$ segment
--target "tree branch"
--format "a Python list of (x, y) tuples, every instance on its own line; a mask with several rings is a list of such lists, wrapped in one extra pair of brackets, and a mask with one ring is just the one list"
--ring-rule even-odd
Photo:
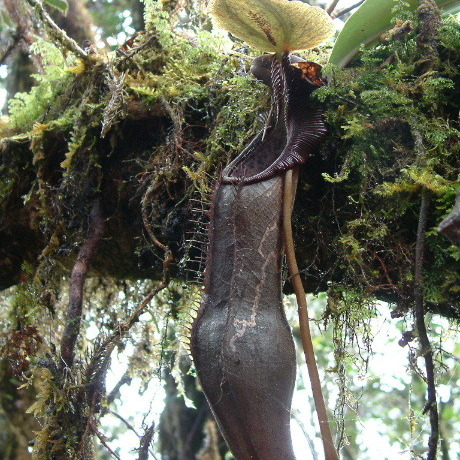
[(89, 54), (84, 51), (73, 39), (68, 36), (66, 32), (59, 27), (54, 21), (42, 5), (41, 1), (37, 0), (26, 0), (35, 10), (39, 18), (42, 22), (49, 30), (49, 32), (52, 36), (54, 38), (65, 47), (85, 62), (90, 62)]
[(363, 4), (365, 0), (361, 0), (356, 3), (344, 9), (337, 12), (338, 13), (331, 14), (331, 17), (334, 19), (338, 18), (357, 8)]
[(11, 19), (16, 25), (16, 37), (25, 42), (29, 47), (34, 41), (34, 29), (31, 17), (25, 5), (17, 0), (3, 0), (3, 4)]
[(168, 246), (159, 241), (154, 232), (151, 226), (147, 210), (147, 205), (150, 195), (160, 184), (153, 182), (148, 188), (142, 199), (141, 204), (141, 211), (143, 223), (145, 229), (152, 243), (163, 251), (164, 251), (165, 255), (163, 262), (163, 283), (165, 288), (169, 284), (170, 278), (170, 268), (174, 260), (172, 252)]
[(110, 409), (107, 409), (107, 412), (119, 419), (123, 424), (139, 438), (141, 437), (133, 425), (121, 415), (118, 413)]
[(90, 424), (92, 432), (97, 436), (100, 441), (110, 454), (118, 460), (122, 460), (121, 459), (117, 453), (113, 451), (109, 445), (107, 444), (106, 437), (98, 430), (97, 425), (93, 422), (95, 421), (91, 421)]
[(139, 438), (140, 447), (138, 448), (139, 454), (138, 460), (148, 460), (149, 453), (154, 459), (158, 459), (150, 447), (155, 431), (155, 424), (154, 422), (147, 428), (141, 437), (134, 426), (122, 416), (118, 413), (110, 409), (107, 409), (107, 412), (116, 417), (130, 430)]
[(17, 47), (20, 43), (21, 39), (21, 36), (17, 34), (13, 35), (13, 40), (7, 47), (0, 58), (0, 65), (4, 65), (6, 63), (5, 62), (12, 53)]
[(83, 304), (83, 297), (84, 287), (91, 259), (94, 254), (103, 235), (104, 229), (104, 221), (101, 208), (100, 198), (96, 198), (93, 203), (90, 213), (89, 220), (89, 230), (87, 240), (80, 249), (73, 268), (70, 280), (69, 299), (69, 303), (67, 311), (66, 323), (61, 342), (61, 348), (62, 368), (66, 366), (70, 368), (73, 364), (75, 352), (75, 347), (80, 328)]
[(286, 171), (284, 178), (283, 205), (283, 226), (286, 257), (290, 275), (290, 279), (296, 295), (302, 343), (311, 384), (312, 391), (319, 423), (326, 460), (338, 460), (338, 455), (333, 442), (327, 411), (323, 395), (311, 337), (309, 322), (308, 309), (305, 292), (302, 283), (295, 255), (295, 250), (293, 240), (291, 218), (294, 201), (294, 195), (298, 177), (298, 169), (290, 170)]
[(441, 13), (439, 8), (434, 0), (419, 0), (420, 5), (417, 10), (417, 14), (419, 21), (419, 31), (417, 39), (417, 44), (420, 54), (420, 63), (425, 72), (435, 70), (439, 64), (439, 55), (438, 48), (440, 41), (439, 32), (442, 24), (441, 19)]
[[(164, 268), (163, 281), (144, 298), (127, 320), (119, 323), (113, 332), (98, 344), (85, 371), (86, 381), (89, 385), (89, 389), (86, 394), (86, 400), (94, 412), (98, 410), (104, 389), (103, 384), (110, 361), (110, 357), (113, 350), (120, 340), (126, 336), (136, 322), (138, 322), (141, 315), (145, 311), (152, 300), (159, 292), (167, 287), (170, 281), (170, 266), (173, 260), (171, 251), (165, 245), (166, 251), (165, 258), (163, 264)], [(123, 379), (119, 382), (120, 386), (124, 383)]]
[(333, 12), (340, 0), (332, 0), (328, 6), (327, 5), (326, 11), (330, 16), (332, 12)]
[(126, 371), (122, 377), (111, 391), (107, 396), (106, 400), (107, 406), (108, 406), (114, 402), (114, 401), (119, 395), (120, 390), (123, 385), (131, 383), (132, 379), (130, 376), (128, 371)]

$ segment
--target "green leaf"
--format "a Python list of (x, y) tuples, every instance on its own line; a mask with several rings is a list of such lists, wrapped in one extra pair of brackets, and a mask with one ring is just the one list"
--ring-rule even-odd
[[(366, 0), (346, 22), (336, 41), (330, 57), (330, 62), (340, 67), (345, 67), (357, 53), (362, 45), (366, 45), (376, 40), (384, 32), (392, 28), (394, 19), (392, 9), (397, 4), (397, 0)], [(438, 6), (443, 9), (443, 13), (454, 13), (460, 11), (460, 0), (437, 0)], [(419, 0), (406, 0), (409, 5), (410, 10), (415, 11), (419, 4)]]
[(209, 10), (217, 25), (227, 30), (254, 48), (262, 51), (277, 52), (291, 51), (312, 48), (319, 45), (331, 37), (335, 30), (333, 22), (327, 13), (319, 7), (314, 7), (298, 1), (278, 0), (212, 0)]
[(61, 11), (61, 13), (65, 15), (67, 13), (68, 7), (68, 1), (66, 0), (45, 0), (45, 2), (51, 6), (52, 6)]

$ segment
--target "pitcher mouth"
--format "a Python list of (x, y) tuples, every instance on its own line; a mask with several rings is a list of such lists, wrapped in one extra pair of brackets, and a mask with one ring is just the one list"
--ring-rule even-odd
[(260, 56), (254, 60), (251, 70), (255, 76), (272, 88), (272, 94), (270, 111), (266, 124), (249, 145), (222, 171), (222, 183), (248, 184), (261, 181), (283, 172), (297, 165), (305, 163), (316, 150), (327, 131), (326, 125), (323, 119), (321, 111), (310, 106), (309, 99), (310, 94), (324, 83), (320, 74), (321, 67), (317, 64), (303, 61), (298, 57), (285, 52), (281, 55), (274, 54)]

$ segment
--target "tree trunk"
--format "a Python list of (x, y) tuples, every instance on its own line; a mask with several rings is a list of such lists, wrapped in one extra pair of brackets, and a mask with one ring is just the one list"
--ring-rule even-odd
[(30, 460), (31, 456), (30, 450), (32, 442), (35, 436), (34, 432), (39, 430), (39, 426), (34, 416), (26, 413), (26, 409), (34, 402), (36, 393), (33, 387), (28, 387), (18, 390), (18, 382), (16, 378), (12, 376), (8, 364), (5, 360), (0, 360), (0, 367), (0, 458), (3, 460)]
[(86, 39), (93, 44), (95, 40), (95, 26), (92, 18), (88, 10), (85, 5), (85, 0), (70, 0), (68, 10), (65, 16), (60, 13), (55, 13), (56, 22), (61, 29), (65, 30), (68, 35), (75, 40), (81, 46)]

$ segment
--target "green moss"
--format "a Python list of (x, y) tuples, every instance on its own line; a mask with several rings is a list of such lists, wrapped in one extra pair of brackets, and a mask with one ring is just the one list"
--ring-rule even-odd
[(442, 45), (446, 50), (453, 51), (455, 56), (457, 54), (460, 47), (460, 29), (458, 25), (458, 20), (454, 16), (450, 16), (444, 19), (443, 25), (440, 31), (440, 38)]
[(62, 87), (67, 82), (66, 71), (67, 67), (65, 58), (59, 48), (53, 44), (42, 40), (37, 40), (31, 47), (32, 52), (40, 56), (44, 67), (44, 73), (35, 75), (34, 76), (38, 83), (29, 93), (18, 93), (10, 100), (9, 105), (10, 122), (13, 128), (20, 132), (29, 131), (35, 122), (43, 119), (43, 115), (52, 103), (56, 95)]
[(339, 160), (333, 171), (323, 175), (335, 190), (336, 196), (347, 196), (335, 204), (338, 213), (359, 214), (359, 219), (340, 221), (341, 235), (329, 246), (334, 248), (346, 274), (342, 278), (345, 290), (357, 285), (372, 295), (376, 292), (407, 292), (415, 262), (414, 242), (422, 190), (428, 190), (432, 196), (429, 219), (430, 230), (427, 234), (427, 257), (425, 279), (425, 292), (427, 301), (438, 305), (451, 304), (460, 309), (458, 290), (460, 283), (459, 251), (437, 232), (437, 225), (453, 206), (455, 190), (460, 186), (460, 133), (456, 119), (459, 111), (460, 99), (459, 37), (460, 25), (457, 20), (446, 18), (441, 31), (440, 59), (431, 70), (426, 71), (426, 65), (419, 55), (416, 30), (404, 36), (384, 42), (362, 52), (358, 60), (350, 69), (339, 69), (329, 65), (325, 69), (330, 77), (330, 85), (317, 91), (316, 96), (331, 108), (326, 115)]
[[(197, 189), (202, 196), (209, 196), (217, 170), (245, 146), (263, 122), (258, 115), (270, 103), (267, 88), (247, 74), (250, 57), (230, 51), (230, 42), (202, 30), (199, 24), (184, 24), (163, 10), (160, 2), (146, 0), (146, 33), (138, 36), (128, 54), (96, 58), (92, 68), (79, 67), (72, 58), (63, 56), (56, 47), (43, 42), (35, 49), (45, 58), (46, 72), (31, 93), (18, 95), (11, 104), (11, 118), (17, 132), (26, 132), (30, 139), (38, 179), (25, 196), (38, 190), (44, 210), (45, 227), (61, 229), (70, 224), (78, 230), (84, 228), (89, 203), (104, 179), (104, 163), (117, 147), (116, 124), (130, 114), (129, 104), (137, 104), (163, 124), (163, 142), (137, 154), (135, 159), (154, 183), (166, 185), (183, 179), (183, 194), (190, 197)], [(413, 269), (413, 246), (421, 189), (427, 189), (434, 195), (430, 223), (432, 229), (453, 206), (453, 192), (459, 184), (460, 146), (457, 118), (460, 107), (460, 27), (457, 20), (446, 18), (441, 31), (439, 64), (427, 71), (422, 61), (417, 43), (417, 30), (411, 31), (401, 37), (389, 37), (361, 53), (360, 58), (347, 69), (324, 66), (331, 84), (316, 91), (313, 97), (326, 104), (329, 133), (325, 148), (333, 165), (322, 174), (337, 202), (325, 197), (324, 205), (338, 216), (336, 226), (331, 229), (330, 215), (311, 217), (317, 227), (330, 228), (331, 240), (316, 242), (335, 254), (343, 285), (359, 287), (372, 295), (383, 285), (396, 291), (405, 289)], [(448, 302), (458, 280), (454, 274), (458, 256), (447, 241), (437, 234), (428, 239), (429, 255), (436, 263), (429, 265), (427, 279), (433, 269), (450, 282), (448, 287), (432, 282), (426, 289)], [(46, 176), (49, 147), (57, 138), (65, 140), (60, 152), (61, 176), (52, 185)], [(407, 12), (402, 2), (397, 2), (398, 19), (416, 21)], [(2, 181), (1, 188), (7, 196), (14, 187), (7, 181)], [(101, 132), (108, 125), (107, 138), (101, 140)]]
[(204, 30), (183, 28), (183, 33), (174, 30), (168, 12), (162, 9), (160, 2), (145, 1), (145, 19), (148, 33), (156, 33), (156, 52), (140, 53), (134, 57), (134, 61), (148, 72), (134, 73), (127, 77), (128, 86), (134, 93), (147, 98), (152, 101), (164, 98), (175, 103), (192, 99), (198, 99), (207, 95), (207, 83), (222, 67), (224, 58), (222, 51), (224, 44), (223, 40)]

